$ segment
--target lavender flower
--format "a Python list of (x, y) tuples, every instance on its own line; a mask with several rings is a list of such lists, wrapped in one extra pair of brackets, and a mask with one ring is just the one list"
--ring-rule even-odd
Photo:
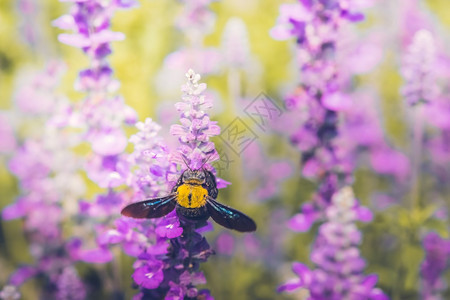
[[(179, 102), (175, 106), (180, 113), (180, 119), (181, 125), (172, 125), (170, 132), (179, 139), (180, 145), (176, 152), (171, 155), (172, 161), (193, 169), (206, 168), (212, 170), (210, 163), (220, 158), (210, 138), (220, 133), (220, 127), (211, 121), (206, 111), (212, 107), (212, 102), (203, 94), (207, 85), (199, 82), (200, 76), (192, 70), (186, 72), (187, 82), (182, 88), (183, 94), (182, 98), (183, 102)], [(169, 288), (165, 299), (181, 299), (185, 297), (194, 298), (200, 294), (195, 285), (207, 283), (199, 268), (200, 263), (206, 261), (213, 252), (205, 238), (201, 236), (198, 230), (206, 225), (206, 223), (199, 223), (180, 218), (180, 222), (183, 229), (183, 234), (175, 239), (171, 239), (168, 257), (164, 259), (165, 267), (165, 282), (161, 285)], [(218, 182), (218, 186), (226, 186), (225, 181)]]
[[(223, 57), (219, 50), (215, 47), (204, 47), (204, 40), (205, 36), (211, 33), (214, 29), (216, 18), (215, 13), (211, 10), (210, 5), (216, 0), (196, 0), (192, 1), (182, 0), (182, 10), (175, 20), (176, 25), (182, 36), (186, 38), (186, 44), (165, 57), (163, 65), (157, 77), (157, 84), (158, 92), (166, 98), (178, 99), (179, 95), (176, 92), (181, 84), (185, 83), (184, 73), (188, 68), (193, 68), (204, 76), (218, 73), (223, 63)], [(163, 108), (167, 111), (164, 113), (172, 115), (173, 107), (171, 104)], [(168, 82), (167, 78), (172, 78)]]
[[(124, 35), (110, 30), (112, 16), (118, 9), (128, 9), (137, 3), (133, 1), (115, 0), (108, 1), (92, 0), (90, 1), (74, 1), (70, 14), (64, 15), (52, 23), (62, 29), (75, 31), (73, 34), (59, 34), (60, 42), (82, 49), (91, 62), (89, 68), (81, 71), (75, 87), (79, 90), (86, 92), (86, 97), (70, 114), (71, 122), (65, 126), (80, 128), (80, 138), (90, 143), (92, 151), (85, 163), (84, 168), (89, 178), (100, 187), (109, 189), (103, 194), (96, 195), (95, 200), (90, 202), (81, 201), (79, 206), (80, 218), (85, 224), (93, 227), (96, 235), (96, 243), (88, 240), (95, 238), (87, 234), (84, 239), (76, 238), (69, 244), (68, 250), (74, 259), (89, 262), (106, 263), (114, 257), (107, 247), (111, 243), (117, 243), (118, 237), (107, 235), (109, 228), (113, 225), (111, 215), (117, 214), (125, 196), (126, 192), (115, 192), (113, 188), (125, 184), (130, 176), (129, 169), (129, 161), (124, 152), (127, 142), (127, 138), (122, 127), (136, 123), (136, 114), (134, 110), (125, 104), (123, 99), (115, 94), (119, 86), (118, 81), (113, 78), (113, 71), (108, 62), (107, 58), (111, 53), (111, 42), (124, 39)], [(98, 244), (93, 249), (92, 244)]]
[(79, 81), (76, 86), (80, 90), (87, 92), (87, 96), (73, 118), (77, 121), (75, 125), (84, 129), (84, 139), (90, 142), (95, 153), (86, 166), (89, 177), (101, 187), (115, 187), (124, 183), (127, 175), (125, 171), (123, 152), (127, 144), (127, 139), (121, 127), (124, 124), (133, 124), (136, 119), (136, 114), (133, 109), (125, 105), (124, 100), (117, 96), (109, 96), (119, 88), (118, 82), (112, 76), (113, 72), (107, 61), (107, 56), (111, 53), (110, 42), (125, 39), (122, 33), (113, 32), (109, 29), (111, 17), (117, 9), (131, 8), (136, 2), (119, 0), (103, 1), (92, 0), (94, 1), (75, 1), (71, 14), (65, 15), (56, 20), (52, 23), (61, 29), (74, 30), (75, 34), (59, 34), (59, 40), (63, 43), (80, 48), (90, 59), (90, 68), (81, 71), (79, 75)]
[(56, 299), (67, 300), (81, 300), (86, 299), (86, 291), (83, 284), (80, 280), (78, 276), (77, 271), (72, 267), (65, 267), (62, 271), (57, 280), (57, 290)]
[[(338, 38), (341, 28), (345, 23), (358, 21), (362, 20), (362, 15), (349, 10), (351, 6), (347, 5), (342, 1), (329, 1), (326, 5), (319, 1), (313, 1), (300, 1), (294, 4), (285, 4), (280, 7), (280, 16), (277, 24), (271, 31), (272, 36), (277, 39), (286, 39), (295, 37), (297, 42), (297, 55), (299, 66), (302, 76), (302, 81), (297, 89), (292, 95), (288, 96), (286, 101), (289, 108), (298, 111), (301, 122), (300, 128), (291, 137), (291, 141), (302, 153), (303, 174), (305, 177), (319, 179), (319, 192), (316, 194), (310, 215), (301, 218), (308, 221), (299, 227), (303, 230), (307, 230), (314, 220), (320, 216), (320, 211), (328, 205), (332, 195), (340, 185), (347, 184), (351, 178), (348, 170), (342, 167), (346, 163), (341, 159), (346, 156), (338, 156), (338, 147), (335, 143), (335, 139), (338, 133), (338, 125), (339, 113), (348, 106), (348, 96), (341, 91), (342, 87), (337, 70), (337, 63), (335, 57), (338, 45)], [(339, 176), (341, 182), (336, 181)]]
[[(42, 293), (42, 298), (53, 297), (63, 291), (59, 289), (58, 282), (60, 275), (65, 268), (69, 268), (73, 263), (69, 254), (66, 250), (66, 241), (63, 236), (62, 229), (63, 223), (76, 213), (72, 203), (84, 193), (84, 184), (77, 172), (78, 161), (69, 149), (80, 141), (75, 136), (64, 131), (58, 124), (66, 110), (70, 110), (70, 105), (66, 99), (57, 95), (55, 91), (58, 80), (62, 75), (60, 65), (54, 63), (49, 65), (45, 71), (30, 78), (26, 88), (21, 90), (16, 96), (17, 106), (17, 115), (26, 116), (29, 122), (40, 129), (18, 147), (9, 162), (10, 171), (19, 179), (21, 192), (17, 200), (2, 211), (2, 219), (9, 220), (19, 218), (23, 218), (26, 235), (29, 240), (31, 254), (35, 261), (32, 265), (19, 268), (11, 277), (9, 282), (17, 287), (21, 286), (25, 281), (34, 276), (40, 276), (46, 283)], [(24, 97), (37, 101), (33, 106), (25, 105)], [(76, 288), (81, 292), (85, 289), (80, 281)], [(69, 288), (74, 281), (70, 281), (65, 288)], [(77, 276), (74, 268), (72, 273)], [(39, 101), (43, 104), (40, 108)]]
[(210, 10), (209, 5), (215, 0), (196, 0), (192, 1), (184, 1), (183, 11), (178, 20), (178, 27), (186, 33), (186, 34), (191, 40), (190, 42), (195, 45), (204, 35), (211, 33), (214, 27), (215, 21), (215, 14)]
[(3, 287), (3, 288), (0, 292), (0, 299), (5, 300), (19, 300), (21, 296), (19, 292), (15, 286), (11, 285), (7, 285)]
[(409, 105), (415, 105), (422, 102), (429, 102), (436, 97), (437, 88), (433, 71), (435, 67), (435, 44), (432, 34), (426, 30), (420, 30), (415, 33), (412, 43), (409, 48), (409, 52), (405, 57), (405, 61), (402, 74), (403, 74), (405, 80), (405, 84), (402, 90), (402, 93)]
[(21, 38), (32, 48), (41, 47), (45, 45), (45, 41), (44, 36), (42, 32), (42, 28), (37, 25), (42, 17), (41, 10), (39, 6), (39, 2), (35, 0), (18, 0), (17, 3), (17, 10), (20, 15), (20, 28)]
[(332, 196), (332, 202), (325, 212), (327, 221), (319, 227), (319, 234), (313, 246), (311, 253), (311, 260), (317, 266), (314, 270), (301, 263), (295, 263), (292, 268), (299, 278), (290, 281), (280, 287), (278, 291), (292, 291), (301, 287), (308, 289), (310, 294), (309, 299), (388, 299), (380, 290), (374, 287), (377, 281), (376, 275), (364, 276), (363, 271), (366, 262), (361, 258), (358, 246), (361, 242), (362, 236), (355, 223), (357, 220), (366, 222), (372, 219), (371, 214), (367, 208), (360, 206), (356, 200), (350, 187), (345, 187)]
[[(112, 243), (122, 242), (121, 243), (126, 254), (136, 257), (137, 261), (133, 265), (135, 270), (132, 276), (136, 284), (144, 290), (156, 290), (151, 293), (164, 294), (167, 290), (168, 281), (164, 282), (166, 286), (160, 287), (165, 279), (164, 271), (166, 267), (163, 260), (168, 255), (169, 247), (168, 241), (181, 235), (183, 230), (174, 211), (162, 219), (141, 221), (123, 217), (115, 222), (117, 229), (108, 231), (104, 236), (105, 242)], [(140, 131), (129, 139), (135, 146), (134, 151), (129, 157), (130, 166), (134, 166), (131, 171), (127, 182), (133, 189), (134, 195), (133, 200), (138, 201), (167, 193), (169, 189), (169, 176), (176, 172), (176, 165), (170, 162), (168, 148), (158, 134), (160, 127), (150, 119), (146, 119), (144, 123), (139, 122), (135, 125)], [(136, 299), (143, 297), (144, 293), (136, 295)]]
[(216, 125), (216, 122), (211, 121), (206, 111), (212, 107), (212, 100), (204, 95), (206, 88), (206, 83), (199, 83), (201, 76), (190, 69), (186, 74), (188, 80), (186, 84), (182, 86), (183, 95), (182, 98), (183, 102), (178, 102), (175, 106), (180, 113), (180, 119), (181, 125), (176, 124), (171, 126), (170, 133), (178, 138), (181, 145), (176, 153), (173, 154), (173, 161), (183, 165), (186, 158), (188, 164), (187, 167), (194, 170), (203, 166), (210, 169), (210, 163), (219, 159), (219, 157), (213, 143), (210, 142), (210, 138), (220, 134), (220, 127)]
[(410, 167), (409, 161), (404, 154), (391, 148), (386, 141), (381, 123), (375, 96), (365, 91), (361, 91), (351, 97), (351, 110), (346, 111), (344, 115), (344, 120), (339, 129), (339, 133), (334, 142), (337, 157), (340, 157), (341, 164), (340, 169), (350, 173), (357, 167), (357, 161), (361, 155), (361, 152), (368, 152), (371, 166), (379, 174), (391, 176), (401, 182), (405, 180), (409, 175)]
[[(209, 295), (206, 291), (198, 291), (195, 286), (207, 282), (199, 268), (199, 264), (205, 261), (213, 253), (205, 238), (201, 236), (199, 228), (205, 227), (206, 223), (199, 223), (186, 220), (179, 220), (175, 211), (162, 218), (155, 220), (138, 221), (133, 219), (123, 218), (116, 221), (117, 229), (106, 232), (102, 239), (107, 243), (122, 243), (125, 252), (138, 258), (133, 266), (135, 270), (132, 277), (141, 290), (133, 299), (153, 299), (165, 297), (165, 299), (181, 299), (185, 297), (193, 298), (200, 294)], [(207, 85), (198, 83), (200, 77), (191, 70), (187, 74), (188, 82), (183, 87), (183, 102), (177, 103), (176, 107), (181, 113), (181, 125), (173, 125), (170, 132), (179, 138), (181, 145), (176, 152), (169, 155), (168, 149), (158, 134), (160, 127), (150, 119), (136, 125), (140, 131), (129, 139), (135, 146), (134, 152), (129, 156), (130, 165), (135, 165), (128, 180), (129, 184), (135, 192), (133, 200), (139, 200), (160, 195), (167, 194), (179, 174), (176, 168), (176, 164), (195, 169), (212, 167), (207, 163), (218, 158), (214, 145), (209, 139), (220, 132), (220, 128), (211, 121), (205, 111), (211, 107), (211, 102), (202, 95)]]
[(227, 66), (234, 68), (242, 68), (249, 64), (251, 60), (251, 56), (250, 45), (247, 28), (245, 23), (241, 19), (233, 17), (234, 18), (230, 18), (226, 24), (222, 37), (222, 48), (223, 56), (226, 62)]
[[(323, 217), (323, 212), (330, 203), (331, 197), (340, 187), (350, 184), (355, 166), (354, 158), (360, 147), (351, 148), (349, 143), (354, 137), (346, 136), (346, 123), (355, 117), (351, 109), (356, 101), (350, 93), (350, 81), (352, 73), (346, 73), (346, 68), (340, 69), (340, 65), (346, 65), (339, 60), (343, 52), (350, 52), (341, 40), (346, 35), (346, 24), (361, 21), (364, 17), (358, 10), (366, 5), (345, 1), (300, 1), (294, 4), (285, 4), (280, 7), (280, 15), (276, 26), (272, 29), (271, 34), (275, 39), (297, 38), (296, 56), (302, 80), (292, 94), (286, 96), (286, 107), (294, 112), (295, 124), (300, 123), (298, 129), (290, 135), (291, 143), (302, 153), (302, 173), (304, 177), (316, 180), (318, 184), (318, 191), (313, 197), (312, 202), (304, 204), (300, 212), (289, 223), (291, 228), (298, 231), (307, 231), (313, 223)], [(394, 168), (382, 171), (389, 174), (404, 173), (408, 170), (404, 163), (399, 165), (400, 170)], [(378, 154), (389, 153), (389, 147), (372, 147)], [(373, 166), (380, 166), (380, 159), (374, 161)], [(363, 54), (359, 56), (360, 60), (366, 60)], [(358, 73), (362, 71), (355, 68), (353, 72)], [(374, 63), (369, 60), (369, 65), (373, 67)], [(358, 55), (352, 58), (354, 64)]]
[(441, 276), (448, 267), (450, 252), (450, 241), (443, 239), (437, 234), (432, 232), (426, 235), (423, 241), (423, 245), (425, 252), (425, 258), (421, 266), (422, 288), (422, 298), (426, 300), (431, 300), (444, 299), (441, 292), (446, 288), (446, 284)]
[(175, 165), (169, 162), (168, 158), (169, 152), (168, 148), (159, 134), (161, 127), (149, 118), (144, 121), (136, 123), (136, 128), (140, 131), (128, 139), (134, 146), (134, 151), (128, 158), (130, 166), (133, 166), (128, 181), (128, 185), (132, 186), (136, 192), (134, 196), (136, 200), (153, 197), (169, 193), (169, 186), (167, 182), (172, 173), (176, 173)]

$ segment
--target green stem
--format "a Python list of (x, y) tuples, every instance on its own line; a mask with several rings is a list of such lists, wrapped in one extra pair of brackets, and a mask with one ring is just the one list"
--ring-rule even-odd
[(228, 104), (231, 112), (233, 116), (236, 115), (236, 107), (235, 102), (237, 101), (241, 101), (241, 80), (239, 70), (231, 66), (228, 70), (228, 76), (227, 80), (228, 86), (228, 93), (229, 99)]
[(423, 122), (422, 113), (423, 109), (421, 104), (419, 104), (414, 111), (415, 118), (414, 119), (415, 124), (414, 125), (413, 132), (412, 165), (411, 201), (410, 205), (412, 210), (419, 204), (420, 200), (420, 172), (422, 153), (424, 126)]

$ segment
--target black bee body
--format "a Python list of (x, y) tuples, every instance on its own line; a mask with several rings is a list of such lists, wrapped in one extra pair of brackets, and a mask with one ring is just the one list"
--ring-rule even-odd
[[(208, 196), (214, 199), (216, 199), (218, 195), (218, 191), (214, 175), (210, 171), (206, 170), (200, 170), (196, 171), (192, 171), (189, 173), (184, 172), (180, 177), (175, 185), (172, 190), (172, 193), (177, 193), (183, 185), (190, 187), (189, 191), (192, 191), (192, 187), (201, 186), (202, 190), (200, 191), (205, 191)], [(177, 215), (182, 216), (187, 219), (194, 220), (206, 220), (209, 218), (209, 214), (206, 205), (198, 205), (198, 207), (192, 208), (192, 197), (193, 197), (192, 193), (188, 193), (188, 199), (191, 198), (190, 205), (191, 207), (187, 206), (183, 206), (178, 200), (177, 202), (176, 209)], [(203, 181), (204, 176), (204, 183), (198, 184)], [(177, 199), (181, 199), (179, 194)], [(194, 181), (198, 178), (198, 182)], [(190, 182), (185, 184), (185, 181)]]
[(194, 221), (207, 220), (210, 216), (219, 224), (227, 228), (243, 232), (256, 231), (256, 225), (253, 220), (244, 214), (230, 207), (221, 204), (216, 201), (218, 194), (216, 179), (212, 172), (205, 169), (199, 170), (187, 170), (183, 172), (169, 195), (164, 197), (146, 200), (131, 204), (124, 208), (121, 213), (126, 216), (136, 218), (158, 218), (166, 215), (175, 209), (179, 217)]

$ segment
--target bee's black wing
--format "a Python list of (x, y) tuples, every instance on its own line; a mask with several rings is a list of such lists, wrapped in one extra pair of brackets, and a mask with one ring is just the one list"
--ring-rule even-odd
[(236, 230), (242, 232), (250, 232), (256, 230), (256, 225), (254, 221), (249, 217), (242, 213), (234, 209), (219, 203), (210, 197), (209, 196), (206, 205), (209, 213), (213, 220), (219, 224), (227, 228)]
[(131, 204), (122, 209), (121, 214), (128, 217), (137, 218), (158, 218), (166, 215), (174, 209), (176, 205), (176, 194), (171, 194), (164, 197), (146, 200), (139, 202)]

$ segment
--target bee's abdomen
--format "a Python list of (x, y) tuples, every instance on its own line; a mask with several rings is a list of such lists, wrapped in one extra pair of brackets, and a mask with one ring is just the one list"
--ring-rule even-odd
[(206, 205), (206, 200), (208, 195), (208, 191), (200, 185), (182, 184), (177, 189), (177, 203), (181, 206), (185, 208), (198, 208), (202, 207)]
[(178, 215), (186, 218), (192, 220), (205, 220), (209, 218), (209, 213), (208, 215), (207, 207), (205, 206), (198, 208), (187, 208), (180, 206), (182, 205), (177, 205), (176, 207), (176, 211)]

